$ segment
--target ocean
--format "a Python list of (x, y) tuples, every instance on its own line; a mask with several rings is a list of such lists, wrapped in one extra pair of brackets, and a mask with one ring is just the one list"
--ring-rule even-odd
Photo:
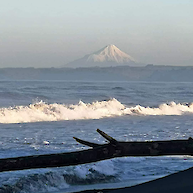
[[(193, 84), (185, 82), (172, 83), (160, 82), (127, 82), (115, 81), (113, 82), (87, 81), (0, 81), (0, 158), (4, 158), (33, 155), (78, 151), (89, 148), (78, 143), (72, 138), (75, 137), (92, 142), (102, 144), (107, 143), (105, 139), (96, 132), (97, 127), (119, 141), (147, 141), (185, 139), (193, 136)], [(190, 156), (161, 156), (159, 157), (127, 157), (111, 159), (94, 163), (65, 167), (37, 169), (3, 172), (0, 173), (0, 192), (12, 193), (41, 192), (54, 192), (58, 193), (73, 192), (78, 192), (82, 190), (98, 188), (110, 188), (123, 187), (140, 183), (171, 174), (178, 171), (193, 167), (193, 158)]]

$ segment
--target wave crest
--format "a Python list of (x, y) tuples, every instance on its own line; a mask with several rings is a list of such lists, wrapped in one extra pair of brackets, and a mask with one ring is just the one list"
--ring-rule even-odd
[(170, 102), (169, 104), (163, 103), (165, 104), (158, 105), (160, 106), (156, 108), (146, 107), (145, 107), (138, 105), (135, 107), (131, 107), (133, 108), (126, 109), (126, 111), (128, 110), (135, 114), (148, 115), (181, 115), (185, 113), (193, 113), (193, 104), (182, 104), (178, 103), (178, 104), (174, 102)]
[(0, 123), (17, 123), (30, 122), (53, 121), (69, 120), (92, 119), (99, 119), (107, 117), (126, 115), (181, 115), (185, 113), (193, 113), (193, 104), (183, 104), (172, 102), (168, 104), (165, 103), (156, 108), (150, 107), (145, 107), (138, 105), (132, 107), (128, 107), (120, 103), (117, 99), (113, 98), (113, 99), (106, 101), (100, 101), (102, 102), (97, 101), (92, 103), (85, 103), (81, 101), (75, 105), (73, 104), (69, 105), (53, 103), (54, 104), (48, 104), (42, 101), (26, 106), (18, 106), (6, 108), (0, 108)]
[(70, 120), (89, 119), (99, 119), (105, 117), (109, 117), (122, 114), (122, 111), (125, 107), (120, 102), (115, 99), (110, 99), (112, 100), (98, 102), (98, 101), (91, 103), (85, 103), (81, 101), (76, 105), (71, 104), (73, 105), (57, 104), (58, 103), (50, 104), (46, 104), (45, 102), (41, 101), (37, 103), (31, 104), (28, 106), (18, 106), (6, 108), (1, 108), (0, 111), (0, 123), (16, 123), (29, 122), (52, 121)]
[[(54, 171), (43, 172), (20, 176), (21, 177), (9, 177), (13, 178), (11, 183), (6, 181), (0, 184), (0, 192), (7, 192), (24, 193), (29, 192), (27, 193), (40, 192), (56, 192), (60, 191), (67, 192), (69, 187), (77, 185), (88, 185), (101, 183), (105, 183), (114, 182), (118, 180), (116, 177), (117, 173), (114, 170), (114, 164), (107, 160), (99, 163), (75, 166), (64, 167)], [(105, 172), (105, 170), (110, 170), (109, 172)]]

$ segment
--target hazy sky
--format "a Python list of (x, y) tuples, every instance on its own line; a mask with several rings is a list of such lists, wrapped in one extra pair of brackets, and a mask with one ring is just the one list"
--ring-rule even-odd
[(129, 54), (140, 62), (162, 65), (193, 65), (193, 0), (55, 0), (1, 0), (0, 7), (0, 67), (57, 67), (96, 51), (109, 44), (114, 44), (123, 51)]

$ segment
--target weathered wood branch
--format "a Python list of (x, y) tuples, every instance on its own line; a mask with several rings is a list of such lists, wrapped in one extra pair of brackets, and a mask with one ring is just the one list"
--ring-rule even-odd
[(38, 168), (57, 167), (75, 165), (89, 163), (108, 159), (117, 157), (132, 156), (152, 156), (175, 155), (193, 155), (193, 141), (192, 137), (187, 140), (178, 140), (162, 141), (140, 142), (121, 142), (117, 141), (100, 130), (98, 129), (96, 131), (110, 142), (106, 144), (99, 144), (93, 143), (79, 139), (74, 137), (74, 139), (78, 142), (93, 148), (91, 149), (81, 151), (64, 153), (54, 154), (39, 155), (19, 157), (13, 158), (0, 159), (0, 172), (7, 171), (19, 170), (28, 169)]
[(80, 138), (73, 137), (76, 141), (82, 144), (93, 148), (100, 147), (101, 145), (94, 143), (93, 143), (79, 139)]
[(117, 140), (116, 140), (102, 131), (99, 129), (97, 129), (97, 132), (100, 134), (112, 144), (117, 144), (118, 143)]

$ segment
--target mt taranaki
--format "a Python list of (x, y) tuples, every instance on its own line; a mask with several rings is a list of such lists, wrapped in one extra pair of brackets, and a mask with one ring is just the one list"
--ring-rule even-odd
[(102, 67), (119, 66), (128, 65), (132, 65), (136, 64), (136, 60), (131, 56), (122, 51), (114, 45), (110, 44), (112, 45), (108, 45), (101, 49), (91, 54), (86, 55), (82, 58), (76, 60), (65, 65), (65, 67), (77, 68), (78, 67), (97, 67), (95, 66)]

